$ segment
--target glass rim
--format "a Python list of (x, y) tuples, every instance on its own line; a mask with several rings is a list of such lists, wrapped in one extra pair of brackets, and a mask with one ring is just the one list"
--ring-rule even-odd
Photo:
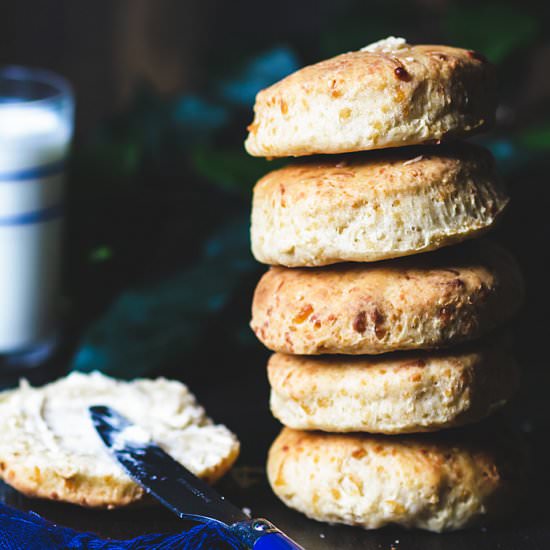
[(61, 75), (47, 69), (34, 68), (16, 65), (9, 65), (5, 66), (0, 66), (0, 82), (5, 81), (18, 81), (22, 83), (26, 82), (30, 84), (34, 83), (48, 86), (52, 88), (52, 94), (45, 97), (34, 99), (27, 99), (22, 97), (16, 101), (2, 101), (0, 98), (0, 106), (10, 104), (34, 105), (44, 103), (48, 103), (66, 98), (73, 102), (73, 89), (69, 81)]

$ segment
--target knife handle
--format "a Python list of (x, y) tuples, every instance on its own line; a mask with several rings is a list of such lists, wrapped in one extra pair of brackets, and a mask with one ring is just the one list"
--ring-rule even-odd
[(304, 550), (302, 546), (299, 545), (281, 532), (276, 533), (269, 533), (257, 539), (253, 547), (253, 550)]
[(303, 550), (305, 549), (291, 539), (267, 520), (263, 519), (255, 519), (253, 520), (240, 522), (232, 525), (231, 530), (253, 550)]

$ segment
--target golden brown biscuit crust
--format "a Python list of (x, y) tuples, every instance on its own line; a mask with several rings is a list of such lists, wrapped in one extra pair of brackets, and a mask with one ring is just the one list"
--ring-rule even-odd
[[(140, 505), (147, 506), (157, 504), (142, 488), (130, 479), (111, 478), (107, 476), (94, 476), (77, 474), (69, 477), (65, 476), (53, 465), (42, 468), (29, 466), (27, 461), (23, 459), (19, 460), (17, 456), (9, 456), (0, 461), (0, 477), (8, 484), (29, 498), (36, 498), (61, 501), (89, 508), (117, 509), (133, 505)], [(209, 483), (214, 483), (224, 475), (231, 468), (238, 456), (238, 450), (236, 449), (200, 477)]]
[(245, 145), (248, 152), (255, 156), (275, 157), (341, 153), (417, 144), (451, 135), (464, 136), (493, 123), (495, 108), (495, 75), (493, 67), (480, 55), (469, 50), (439, 45), (408, 45), (404, 48), (375, 51), (354, 51), (305, 67), (259, 93), (256, 98), (254, 122), (249, 126), (249, 135)]
[(264, 263), (292, 267), (318, 266), (347, 261), (365, 262), (409, 255), (434, 249), (477, 236), (491, 227), (506, 207), (509, 199), (495, 177), (492, 155), (482, 148), (457, 143), (450, 146), (414, 147), (334, 157), (317, 157), (296, 163), (267, 174), (256, 185), (254, 191), (251, 233), (252, 249), (256, 259)]
[(251, 326), (262, 343), (271, 350), (284, 353), (305, 355), (328, 354), (376, 354), (394, 351), (443, 347), (480, 337), (510, 318), (518, 310), (523, 298), (523, 282), (517, 266), (509, 254), (500, 247), (487, 242), (477, 241), (427, 254), (375, 264), (343, 264), (323, 268), (295, 269), (272, 267), (261, 279), (254, 294)]

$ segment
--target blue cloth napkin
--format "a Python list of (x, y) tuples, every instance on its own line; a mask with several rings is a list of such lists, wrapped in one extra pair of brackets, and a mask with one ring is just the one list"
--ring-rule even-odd
[(119, 540), (103, 539), (92, 533), (87, 532), (83, 533), (55, 524), (44, 519), (34, 512), (23, 512), (0, 504), (0, 550), (47, 550), (51, 549), (82, 550), (143, 550), (147, 549), (170, 550), (243, 550), (243, 545), (228, 529), (213, 522), (204, 524), (198, 525), (185, 532), (176, 534), (148, 534), (128, 540)]

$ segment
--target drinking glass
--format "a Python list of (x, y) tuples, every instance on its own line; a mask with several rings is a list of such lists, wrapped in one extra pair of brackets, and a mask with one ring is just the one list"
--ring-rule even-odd
[(35, 365), (52, 346), (57, 334), (57, 312), (60, 280), (61, 237), (63, 210), (64, 169), (73, 132), (74, 102), (71, 87), (65, 79), (51, 72), (20, 67), (0, 68), (0, 365), (18, 364)]

